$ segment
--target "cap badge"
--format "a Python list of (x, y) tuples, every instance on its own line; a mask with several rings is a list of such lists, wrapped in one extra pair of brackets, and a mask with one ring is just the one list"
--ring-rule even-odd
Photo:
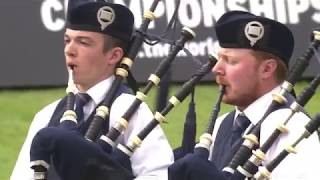
[(115, 15), (114, 11), (111, 7), (107, 6), (103, 6), (105, 7), (102, 7), (98, 10), (97, 15), (97, 19), (101, 26), (101, 30), (103, 31), (106, 27), (113, 23), (114, 19), (115, 19)]
[(255, 43), (263, 37), (264, 33), (264, 28), (262, 24), (260, 22), (256, 21), (250, 21), (245, 27), (245, 32), (244, 32), (247, 38), (250, 42), (251, 47), (253, 47)]

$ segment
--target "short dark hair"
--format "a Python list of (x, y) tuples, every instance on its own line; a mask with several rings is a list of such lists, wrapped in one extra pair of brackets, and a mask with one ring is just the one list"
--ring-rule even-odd
[(106, 35), (104, 35), (104, 44), (103, 51), (105, 52), (115, 47), (119, 47), (123, 49), (124, 53), (126, 53), (128, 47), (128, 43), (124, 41), (119, 39), (112, 36)]

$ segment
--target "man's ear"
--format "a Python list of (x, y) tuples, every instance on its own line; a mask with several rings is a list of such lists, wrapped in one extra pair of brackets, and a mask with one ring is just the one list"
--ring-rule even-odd
[(262, 63), (260, 67), (261, 68), (260, 71), (261, 74), (263, 79), (266, 79), (272, 76), (274, 76), (275, 72), (277, 68), (278, 64), (276, 60), (272, 58), (262, 61)]
[(122, 57), (123, 57), (124, 53), (123, 49), (119, 47), (115, 47), (113, 48), (106, 53), (108, 59), (108, 63), (111, 65), (114, 65), (121, 61)]

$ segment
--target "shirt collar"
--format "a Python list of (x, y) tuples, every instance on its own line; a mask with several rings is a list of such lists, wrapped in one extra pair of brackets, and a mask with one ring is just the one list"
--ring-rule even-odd
[(236, 107), (235, 118), (241, 113), (242, 113), (250, 120), (253, 125), (256, 125), (261, 118), (262, 118), (272, 101), (272, 94), (279, 92), (281, 88), (279, 87), (281, 86), (278, 86), (276, 87), (267, 93), (262, 96), (252, 103), (242, 112)]
[(106, 94), (109, 90), (111, 86), (113, 81), (115, 78), (114, 76), (110, 76), (110, 77), (100, 82), (89, 89), (85, 92), (91, 97), (95, 104), (96, 105), (98, 105), (104, 98)]

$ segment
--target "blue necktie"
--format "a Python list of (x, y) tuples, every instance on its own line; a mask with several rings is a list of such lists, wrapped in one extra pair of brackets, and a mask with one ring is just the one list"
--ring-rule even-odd
[(232, 129), (232, 139), (231, 144), (233, 145), (242, 138), (242, 136), (244, 132), (251, 123), (249, 119), (243, 114), (239, 114), (235, 121), (233, 126)]
[(83, 121), (84, 115), (83, 107), (91, 100), (91, 98), (88, 94), (84, 93), (78, 93), (77, 95), (76, 93), (75, 100), (76, 107), (75, 111), (77, 115), (77, 119), (78, 123)]

